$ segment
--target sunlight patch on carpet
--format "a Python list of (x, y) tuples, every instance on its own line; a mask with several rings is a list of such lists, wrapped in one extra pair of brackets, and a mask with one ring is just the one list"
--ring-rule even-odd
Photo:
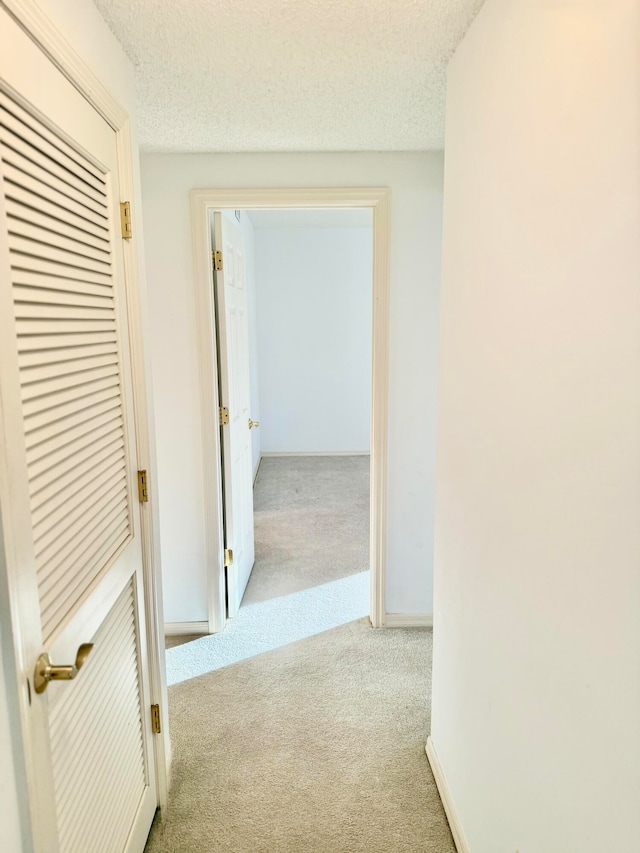
[(205, 636), (166, 651), (167, 685), (173, 685), (328, 630), (369, 615), (369, 572), (366, 571), (312, 588), (277, 598), (242, 606), (237, 617), (229, 622), (222, 633)]

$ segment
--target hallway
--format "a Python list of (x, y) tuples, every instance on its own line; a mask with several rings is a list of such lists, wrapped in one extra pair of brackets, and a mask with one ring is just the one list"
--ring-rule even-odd
[[(264, 458), (256, 484), (256, 565), (238, 617), (220, 636), (174, 639), (168, 652), (168, 668), (175, 682), (170, 688), (170, 719), (173, 747), (173, 781), (165, 820), (156, 819), (147, 848), (148, 853), (203, 853), (211, 851), (331, 852), (452, 853), (455, 849), (423, 748), (429, 728), (431, 630), (373, 630), (364, 614), (368, 611), (368, 457), (320, 458)], [(287, 623), (293, 620), (303, 632), (296, 642), (287, 641)], [(312, 634), (304, 634), (305, 621), (312, 623)], [(361, 617), (347, 618), (364, 607)], [(304, 603), (306, 612), (293, 612)]]

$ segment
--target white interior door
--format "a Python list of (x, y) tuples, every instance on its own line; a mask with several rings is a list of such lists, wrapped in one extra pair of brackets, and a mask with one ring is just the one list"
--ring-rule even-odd
[[(134, 853), (143, 849), (157, 803), (147, 675), (140, 528), (126, 300), (121, 243), (116, 134), (4, 10), (0, 10), (0, 489), (2, 533), (15, 643), (22, 675), (19, 693), (35, 850), (50, 853)], [(73, 665), (80, 645), (94, 645), (74, 680), (43, 681), (44, 692), (36, 692), (36, 664), (42, 652), (48, 653), (53, 665)]]
[(227, 567), (227, 582), (228, 616), (233, 618), (237, 614), (254, 562), (253, 482), (252, 471), (249, 353), (245, 252), (242, 231), (239, 225), (220, 213), (214, 213), (214, 244), (217, 250), (222, 252), (222, 268), (215, 273), (218, 320), (219, 372), (220, 380), (220, 405), (228, 410), (228, 423), (222, 426), (223, 479), (225, 546), (233, 552), (232, 564)]

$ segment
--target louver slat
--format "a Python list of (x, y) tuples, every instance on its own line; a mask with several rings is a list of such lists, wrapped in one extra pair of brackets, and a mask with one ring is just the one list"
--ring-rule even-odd
[(0, 123), (6, 126), (16, 128), (30, 148), (40, 150), (69, 171), (104, 192), (105, 182), (105, 177), (97, 166), (75, 152), (51, 130), (38, 119), (3, 92), (0, 92)]
[[(71, 186), (77, 193), (91, 198), (104, 208), (104, 185), (96, 187), (76, 175), (71, 171), (58, 163), (56, 159), (39, 150), (47, 146), (42, 144), (38, 145), (38, 140), (32, 136), (28, 154), (28, 160), (35, 165), (56, 178), (63, 185)], [(25, 150), (24, 141), (30, 141), (24, 138), (29, 134), (25, 127), (20, 125), (16, 120), (12, 121), (7, 117), (0, 125), (0, 139), (9, 150), (20, 152)], [(17, 160), (19, 164), (24, 156), (24, 153), (18, 156)], [(53, 153), (59, 156), (59, 150)]]
[[(116, 332), (115, 318), (111, 319), (86, 321), (78, 320), (58, 321), (55, 326), (56, 330), (53, 334), (50, 346), (56, 345), (56, 335), (65, 334), (79, 335), (84, 334), (92, 334), (98, 332)], [(37, 320), (16, 320), (16, 328), (19, 336), (40, 336), (46, 333), (46, 329), (50, 325), (47, 321)]]
[[(23, 359), (23, 354), (32, 354), (36, 364), (40, 363), (41, 355), (35, 355), (41, 350), (53, 350), (63, 348), (118, 342), (115, 328), (111, 331), (98, 334), (94, 332), (87, 334), (75, 334), (63, 335), (57, 334), (53, 337), (45, 335), (41, 336), (33, 335), (23, 337), (20, 341), (19, 357)], [(22, 360), (20, 366), (25, 365)]]
[(102, 273), (70, 265), (59, 264), (39, 257), (23, 255), (16, 253), (13, 259), (13, 268), (16, 272), (16, 283), (20, 283), (24, 272), (39, 274), (43, 276), (49, 276), (53, 279), (57, 278), (66, 279), (72, 283), (68, 286), (75, 286), (72, 282), (89, 283), (109, 287), (111, 278), (110, 272)]
[[(25, 188), (18, 184), (5, 182), (5, 194), (8, 201), (20, 206), (19, 218), (26, 218), (30, 215), (24, 211), (32, 211), (50, 217), (55, 221), (60, 221), (80, 231), (89, 233), (94, 239), (108, 241), (109, 237), (106, 223), (98, 225), (87, 220), (84, 216), (80, 215), (69, 209), (68, 205), (58, 203), (58, 199), (51, 193), (47, 196)], [(16, 207), (13, 207), (13, 215), (16, 216)]]
[[(109, 704), (109, 696), (113, 696), (119, 706), (124, 700), (124, 695), (118, 692), (127, 681), (127, 668), (114, 680), (95, 687), (90, 693), (85, 692), (76, 697), (76, 702), (69, 706), (65, 723), (71, 729), (76, 730), (80, 728), (82, 719), (94, 705), (93, 718), (96, 724), (105, 726), (108, 720), (107, 711)], [(101, 642), (104, 647), (116, 652), (123, 647), (128, 654), (134, 654), (133, 644), (130, 638), (133, 634), (133, 627), (127, 610), (123, 610), (117, 617), (110, 618), (108, 628), (101, 632)], [(75, 775), (77, 768), (75, 761), (65, 761), (57, 777), (64, 782), (66, 774)], [(52, 757), (55, 761), (61, 757), (59, 750), (64, 750), (64, 743), (52, 744)], [(83, 740), (89, 733), (83, 735), (79, 730), (76, 741), (79, 748), (77, 758), (81, 759)], [(123, 651), (120, 656), (121, 661), (126, 655)]]
[[(66, 404), (54, 406), (48, 404), (58, 396), (50, 395), (43, 399), (35, 400), (36, 403), (46, 403), (41, 413), (36, 412), (31, 418), (33, 431), (30, 433), (28, 441), (34, 444), (38, 441), (37, 437), (44, 428), (48, 431), (51, 424), (58, 421), (63, 423), (70, 419), (77, 419), (86, 410), (94, 405), (107, 404), (118, 399), (119, 395), (119, 389), (116, 383), (116, 377), (111, 377), (112, 386), (97, 390), (92, 393), (86, 393), (80, 397), (76, 396)], [(90, 383), (88, 388), (96, 388), (95, 383)], [(70, 394), (71, 390), (62, 393)]]
[(57, 169), (55, 161), (47, 163), (37, 150), (30, 146), (24, 144), (24, 141), (7, 133), (5, 129), (0, 128), (0, 140), (4, 153), (3, 158), (5, 162), (17, 171), (25, 175), (25, 179), (16, 179), (21, 185), (28, 186), (30, 179), (36, 179), (39, 183), (52, 189), (95, 213), (99, 217), (107, 218), (107, 209), (104, 192), (97, 192), (85, 185), (85, 189), (80, 189), (77, 180), (69, 174), (66, 179), (58, 176), (61, 170)]
[[(48, 350), (48, 357), (55, 362), (70, 361), (87, 356), (111, 354), (117, 351), (116, 340), (94, 341), (91, 337), (90, 342), (81, 345), (76, 341), (71, 341), (71, 346), (64, 346), (60, 340), (50, 343)], [(19, 368), (24, 368), (40, 365), (43, 355), (37, 350), (19, 353)]]
[[(23, 255), (23, 259), (20, 265), (27, 269), (31, 268), (29, 258), (33, 258), (59, 265), (63, 270), (69, 268), (82, 271), (89, 271), (101, 274), (109, 274), (110, 262), (109, 256), (96, 260), (87, 254), (79, 254), (75, 251), (67, 251), (54, 245), (47, 244), (28, 237), (24, 238), (17, 233), (11, 220), (9, 220), (10, 245), (13, 253), (19, 256)], [(79, 244), (76, 248), (80, 249)]]
[[(82, 359), (72, 359), (66, 362), (51, 361), (44, 365), (31, 367), (23, 369), (24, 385), (23, 396), (24, 400), (37, 398), (50, 391), (42, 389), (42, 385), (45, 381), (78, 374), (83, 375), (96, 369), (118, 364), (117, 353), (97, 356), (91, 355)], [(82, 377), (80, 381), (85, 381)], [(75, 382), (71, 384), (79, 384)]]
[(17, 302), (26, 302), (26, 300), (37, 301), (41, 304), (48, 304), (52, 306), (64, 306), (74, 308), (88, 308), (112, 310), (111, 296), (101, 294), (89, 294), (81, 293), (76, 290), (69, 290), (66, 281), (64, 287), (56, 286), (56, 282), (47, 282), (48, 287), (44, 288), (24, 287), (18, 281), (14, 287), (15, 298)]
[(71, 684), (50, 686), (50, 711), (51, 748), (53, 757), (55, 793), (61, 853), (109, 853), (122, 850), (145, 789), (146, 777), (143, 744), (133, 587), (130, 581), (93, 639), (94, 647), (78, 678)]
[[(112, 418), (119, 407), (119, 399), (107, 399), (98, 405), (83, 410), (77, 418), (65, 419), (68, 425), (67, 429), (59, 430), (52, 429), (48, 430), (53, 434), (53, 438), (33, 444), (29, 443), (29, 437), (27, 437), (27, 455), (29, 460), (39, 460), (43, 457), (61, 449), (65, 446), (72, 443), (77, 437), (84, 436), (95, 426), (101, 425), (104, 420)], [(38, 438), (43, 437), (40, 432)]]
[[(106, 392), (107, 396), (112, 396), (119, 393), (118, 376), (117, 375), (85, 383), (80, 396), (75, 388), (69, 388), (55, 393), (37, 397), (23, 403), (25, 414), (36, 416), (41, 412), (43, 418), (50, 418), (61, 417), (86, 406), (97, 400), (94, 396)], [(33, 424), (34, 428), (40, 425), (37, 417), (33, 417)], [(45, 413), (53, 409), (57, 411)]]
[(44, 643), (49, 641), (132, 534), (122, 395), (122, 371), (111, 248), (109, 179), (98, 166), (7, 96), (0, 92), (0, 155), (6, 208), (14, 308), (17, 335), (30, 495)]
[(106, 445), (103, 440), (99, 445), (94, 445), (87, 453), (86, 449), (74, 464), (65, 468), (58, 466), (59, 476), (53, 479), (49, 486), (37, 489), (32, 495), (33, 515), (38, 521), (63, 504), (73, 495), (92, 482), (94, 477), (98, 476), (112, 464), (114, 458), (124, 451), (124, 442), (121, 437), (114, 440), (109, 436)]
[(77, 475), (79, 483), (84, 475), (91, 471), (94, 465), (116, 453), (124, 446), (123, 431), (119, 430), (114, 433), (110, 429), (98, 438), (93, 435), (91, 443), (77, 450), (74, 454), (63, 459), (55, 465), (38, 475), (33, 477), (30, 484), (31, 505), (34, 513), (39, 509), (40, 505), (74, 482)]
[(74, 440), (69, 442), (54, 452), (44, 455), (32, 454), (28, 459), (31, 476), (29, 485), (31, 495), (35, 494), (39, 489), (53, 484), (55, 476), (59, 466), (63, 466), (67, 470), (74, 465), (75, 460), (88, 451), (93, 445), (109, 436), (123, 435), (122, 421), (120, 415), (116, 412), (110, 412), (84, 425), (84, 430), (74, 436)]
[[(112, 554), (114, 545), (122, 535), (123, 525), (122, 523), (118, 526), (110, 526), (106, 531), (107, 537), (104, 543), (104, 547), (94, 555), (94, 561), (86, 563), (87, 567), (85, 572), (79, 576), (78, 580), (82, 581), (85, 577), (90, 576), (96, 565), (101, 565), (105, 554)], [(56, 590), (57, 599), (59, 603), (57, 607), (52, 607), (46, 611), (48, 617), (60, 620), (68, 611), (69, 606), (74, 602), (73, 589), (63, 587)]]
[(22, 219), (13, 218), (11, 222), (11, 233), (27, 240), (33, 241), (46, 246), (54, 246), (87, 258), (106, 263), (110, 262), (108, 243), (101, 247), (95, 247), (82, 240), (78, 240), (76, 236), (69, 237), (52, 230)]
[(86, 510), (83, 505), (86, 501), (91, 501), (94, 517), (113, 501), (123, 484), (121, 473), (118, 469), (120, 460), (116, 458), (110, 468), (100, 474), (96, 473), (93, 480), (67, 499), (62, 506), (45, 505), (42, 513), (43, 519), (40, 525), (40, 534), (35, 543), (36, 555), (40, 557), (46, 549), (51, 549), (52, 555), (61, 551), (62, 547), (88, 522)]
[[(113, 486), (97, 505), (92, 502), (91, 507), (97, 511), (67, 529), (62, 529), (58, 540), (44, 550), (44, 555), (47, 559), (47, 573), (42, 575), (41, 592), (42, 607), (55, 607), (57, 594), (68, 589), (68, 571), (61, 571), (61, 567), (81, 561), (82, 568), (76, 573), (76, 578), (84, 568), (100, 550), (104, 541), (104, 530), (120, 528), (127, 515), (119, 506), (124, 488), (123, 481), (114, 482)], [(99, 513), (100, 531), (94, 523)]]
[(52, 177), (47, 180), (49, 174), (31, 164), (26, 158), (20, 164), (22, 168), (17, 168), (15, 152), (8, 154), (8, 150), (2, 145), (3, 155), (3, 173), (6, 181), (30, 193), (37, 198), (49, 199), (63, 211), (68, 209), (86, 222), (103, 229), (109, 228), (105, 210), (87, 197), (83, 197)]
[[(116, 701), (119, 708), (125, 712), (128, 717), (138, 701), (136, 694), (128, 694), (128, 672), (131, 666), (135, 666), (135, 656), (131, 650), (136, 638), (126, 626), (119, 626), (126, 632), (121, 636), (117, 636), (115, 642), (104, 640), (126, 667), (124, 676), (101, 688), (97, 686), (95, 693), (83, 698), (78, 704), (78, 711), (70, 722), (78, 730), (85, 729), (77, 734), (78, 755), (75, 761), (64, 761), (64, 768), (59, 771), (59, 781), (70, 793), (73, 789), (73, 778), (79, 770), (78, 764), (82, 761), (82, 754), (92, 735), (82, 724), (83, 715), (93, 713), (94, 724), (102, 729), (104, 735), (109, 738), (113, 737), (121, 720), (109, 716), (109, 707), (112, 700)], [(62, 793), (59, 798), (59, 804), (63, 812), (68, 801)], [(53, 753), (54, 762), (63, 758), (56, 749)], [(73, 811), (68, 809), (69, 817), (73, 817)], [(100, 771), (101, 767), (97, 765), (95, 769)]]
[(62, 220), (57, 216), (52, 216), (42, 209), (37, 210), (20, 202), (8, 197), (6, 203), (7, 212), (16, 224), (16, 228), (21, 227), (17, 223), (25, 222), (56, 235), (67, 238), (101, 251), (109, 251), (109, 243), (107, 233), (103, 231), (96, 233), (91, 233), (84, 227), (79, 227), (71, 221)]

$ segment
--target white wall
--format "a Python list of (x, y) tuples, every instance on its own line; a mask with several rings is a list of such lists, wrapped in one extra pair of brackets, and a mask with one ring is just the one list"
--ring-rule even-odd
[(299, 227), (258, 227), (255, 232), (261, 427), (263, 452), (368, 452), (370, 444), (371, 354), (373, 227)]
[(443, 156), (439, 153), (409, 154), (146, 155), (142, 157), (143, 195), (151, 310), (161, 498), (163, 564), (167, 621), (197, 621), (206, 619), (206, 581), (204, 573), (203, 494), (192, 253), (188, 191), (193, 188), (228, 187), (382, 186), (391, 188), (390, 347), (387, 608), (389, 612), (430, 612), (432, 608), (433, 475), (438, 295), (439, 290)]
[[(131, 118), (134, 176), (134, 181), (139, 188), (138, 156), (135, 132), (135, 88), (132, 66), (91, 0), (38, 0), (37, 5), (43, 10), (50, 20), (121, 105), (127, 110)], [(22, 833), (20, 827), (26, 813), (26, 807), (23, 777), (7, 745), (7, 738), (15, 745), (19, 738), (17, 726), (17, 700), (15, 688), (15, 673), (7, 663), (9, 656), (4, 653), (4, 666), (0, 661), (0, 689), (3, 695), (0, 702), (0, 798), (2, 802), (0, 826), (0, 849), (5, 853), (17, 853), (30, 848), (26, 827)], [(6, 610), (0, 609), (1, 625), (5, 648), (11, 631)], [(135, 203), (139, 195), (138, 190), (132, 202), (134, 225), (140, 235), (142, 230), (139, 204)], [(144, 282), (144, 258), (140, 256), (139, 261), (142, 282)], [(145, 294), (143, 289), (141, 298), (144, 305)], [(17, 789), (19, 797), (14, 796)], [(149, 413), (152, 420), (152, 408)]]
[(448, 87), (440, 379), (437, 452), (436, 555), (432, 738), (472, 853), (629, 853), (638, 849), (640, 830), (640, 298), (640, 4), (635, 0), (568, 2), (488, 0), (450, 64)]

